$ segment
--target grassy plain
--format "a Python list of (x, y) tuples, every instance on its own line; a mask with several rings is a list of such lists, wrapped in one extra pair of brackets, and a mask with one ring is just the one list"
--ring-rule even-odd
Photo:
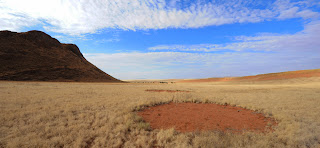
[[(196, 83), (170, 83), (166, 84), (140, 83), (79, 83), (47, 82), (14, 82), (4, 81), (0, 82), (0, 147), (185, 147), (305, 147), (319, 147), (320, 141), (320, 82), (319, 78), (303, 78), (286, 80), (266, 81), (260, 81)], [(149, 125), (133, 112), (140, 109), (144, 106), (157, 104), (170, 101), (181, 102), (185, 101), (200, 102), (214, 102), (222, 104), (226, 103), (262, 112), (267, 116), (273, 116), (279, 123), (274, 132), (265, 134), (251, 133), (235, 134), (216, 131), (185, 133), (179, 133), (173, 129), (151, 130)], [(179, 90), (183, 90), (191, 92), (147, 92), (146, 89)]]

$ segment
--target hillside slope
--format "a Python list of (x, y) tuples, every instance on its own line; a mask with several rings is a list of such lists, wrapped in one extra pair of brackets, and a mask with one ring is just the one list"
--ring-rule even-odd
[(297, 78), (319, 77), (320, 77), (320, 69), (314, 69), (312, 70), (306, 70), (292, 71), (276, 73), (272, 73), (256, 75), (252, 76), (234, 77), (215, 78), (197, 79), (193, 79), (177, 81), (180, 82), (184, 83), (187, 82), (216, 82), (235, 81), (255, 81), (274, 80), (283, 80)]
[(0, 80), (29, 81), (70, 81), (93, 82), (122, 82), (118, 80), (102, 71), (85, 59), (77, 46), (73, 44), (63, 44), (45, 33), (40, 31), (32, 31), (21, 33), (6, 31), (0, 31)]

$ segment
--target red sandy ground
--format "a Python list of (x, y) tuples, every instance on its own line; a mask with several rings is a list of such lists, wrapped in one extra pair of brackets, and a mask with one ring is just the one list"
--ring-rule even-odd
[(254, 81), (273, 80), (281, 80), (286, 79), (301, 78), (316, 77), (320, 77), (320, 69), (315, 69), (311, 70), (307, 70), (293, 71), (277, 73), (273, 73), (257, 75), (253, 76), (235, 77), (218, 78), (214, 78), (200, 79), (187, 80), (177, 81), (181, 83), (188, 82), (214, 82), (231, 81), (235, 81), (250, 80)]
[(144, 91), (157, 92), (189, 92), (191, 91), (177, 90), (164, 90), (152, 89), (148, 89)]
[(272, 125), (276, 125), (276, 122), (271, 118), (264, 117), (262, 114), (246, 109), (238, 107), (233, 107), (229, 105), (207, 104), (185, 103), (171, 103), (147, 108), (142, 111), (138, 112), (138, 115), (142, 116), (145, 121), (149, 123), (152, 129), (164, 129), (175, 128), (175, 130), (182, 132), (205, 131), (209, 130), (228, 131), (234, 132), (236, 133), (246, 131), (263, 132), (272, 131), (271, 126), (267, 126), (269, 122)]

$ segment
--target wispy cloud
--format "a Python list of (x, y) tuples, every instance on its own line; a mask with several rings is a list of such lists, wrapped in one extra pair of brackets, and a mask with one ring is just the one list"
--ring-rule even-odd
[(0, 29), (7, 29), (19, 31), (22, 27), (28, 27), (42, 23), (43, 27), (48, 31), (56, 32), (74, 35), (89, 33), (94, 33), (103, 28), (118, 28), (126, 30), (176, 28), (195, 28), (213, 25), (219, 25), (237, 23), (259, 22), (272, 19), (281, 19), (301, 17), (305, 19), (319, 17), (319, 13), (313, 11), (307, 8), (317, 4), (311, 0), (295, 2), (291, 2), (284, 0), (279, 0), (273, 3), (266, 1), (223, 1), (225, 2), (218, 1), (208, 2), (201, 0), (195, 1), (185, 7), (181, 1), (173, 0), (169, 1), (163, 0), (116, 0), (118, 1), (110, 0), (82, 1), (75, 0), (63, 1), (23, 0), (0, 0)]
[(254, 36), (239, 36), (235, 37), (236, 42), (232, 43), (220, 44), (207, 44), (185, 45), (160, 45), (148, 48), (149, 50), (156, 51), (162, 50), (177, 51), (198, 51), (207, 52), (228, 50), (239, 51), (253, 50), (258, 51), (300, 51), (298, 50), (307, 51), (320, 51), (320, 42), (318, 41), (320, 37), (320, 21), (315, 21), (305, 25), (305, 29), (304, 30), (294, 34), (265, 34)]
[(78, 40), (85, 41), (92, 40), (91, 38), (85, 35), (70, 36), (70, 35), (59, 34), (57, 35), (53, 35), (52, 37), (57, 39), (62, 43), (74, 43), (76, 41), (80, 41)]
[(319, 68), (320, 58), (319, 56), (309, 52), (297, 52), (293, 53), (291, 52), (267, 53), (251, 53), (245, 52), (220, 54), (208, 53), (194, 53), (172, 52), (152, 52), (148, 53), (126, 53), (104, 54), (105, 53), (97, 54), (83, 54), (88, 60), (116, 78), (125, 79), (142, 79), (140, 78), (151, 79), (186, 78), (203, 78), (229, 76), (240, 76), (257, 74), (274, 72), (295, 70)]
[[(320, 44), (318, 40), (320, 37), (320, 21), (315, 21), (306, 25), (304, 30), (295, 34), (280, 35), (278, 34), (266, 34), (255, 36), (240, 36), (235, 39), (241, 42), (221, 45), (217, 44), (212, 45), (208, 44), (192, 45), (171, 45), (167, 46), (163, 45), (149, 48), (151, 52), (145, 53), (141, 53), (137, 52), (133, 53), (97, 54), (85, 54), (85, 57), (91, 62), (117, 78), (124, 79), (128, 79), (147, 78), (151, 79), (158, 78), (201, 78), (210, 77), (233, 76), (239, 76), (275, 72), (295, 70), (320, 68)], [(230, 48), (236, 52), (214, 53), (205, 52), (203, 53), (187, 53), (184, 51), (208, 51), (225, 50)], [(274, 52), (255, 52), (249, 51), (246, 49), (267, 51), (269, 50)], [(160, 52), (153, 52), (152, 50), (160, 50)], [(172, 50), (168, 52), (161, 52), (164, 50)]]
[(209, 52), (214, 51), (225, 50), (226, 48), (226, 46), (225, 45), (213, 44), (199, 44), (195, 45), (160, 45), (152, 47), (150, 47), (147, 49), (155, 51), (162, 50), (179, 51), (198, 51)]
[(101, 39), (95, 40), (96, 45), (97, 44), (109, 42), (119, 42), (120, 41), (120, 37), (119, 32), (112, 32), (111, 35), (112, 33), (111, 37)]

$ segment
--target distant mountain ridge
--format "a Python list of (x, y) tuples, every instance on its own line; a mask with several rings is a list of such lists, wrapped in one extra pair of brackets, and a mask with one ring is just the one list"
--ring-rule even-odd
[(121, 81), (107, 74), (86, 60), (76, 45), (72, 44), (65, 44), (61, 43), (56, 39), (43, 32), (34, 30), (32, 31), (20, 33), (8, 31), (0, 31), (0, 80), (29, 81), (68, 81), (91, 82), (121, 82)]

